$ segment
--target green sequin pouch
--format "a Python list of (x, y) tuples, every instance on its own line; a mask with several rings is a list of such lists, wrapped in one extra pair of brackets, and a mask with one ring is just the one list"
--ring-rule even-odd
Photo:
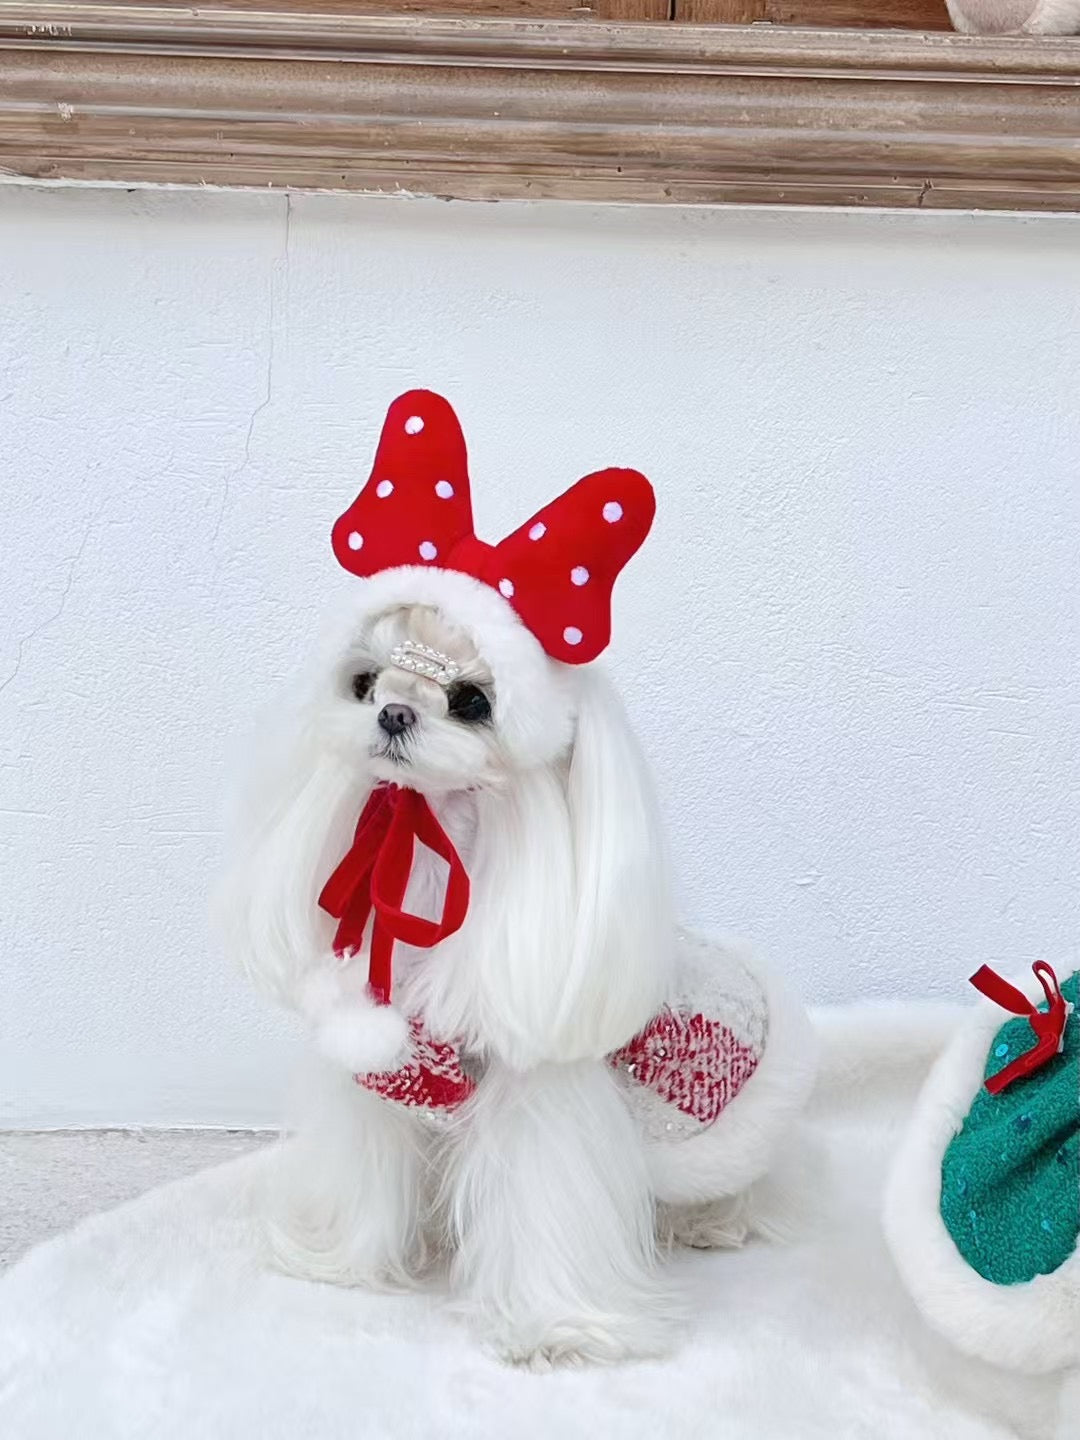
[[(1048, 1062), (995, 1095), (983, 1087), (976, 1094), (960, 1131), (947, 1148), (942, 1164), (941, 1215), (959, 1252), (979, 1275), (999, 1285), (1014, 1285), (1054, 1272), (1075, 1252), (1080, 1231), (1080, 1014), (1076, 1012), (1080, 974), (1074, 974), (1061, 985), (1062, 996), (1075, 1008), (1065, 1021), (1063, 1049)], [(984, 1080), (1000, 1074), (1032, 1048), (1032, 1030), (1026, 1018), (1008, 1020), (993, 1037), (986, 1060)]]
[(1009, 1019), (999, 1005), (985, 999), (960, 1028), (927, 1079), (890, 1170), (884, 1216), (887, 1237), (901, 1275), (928, 1322), (962, 1350), (1004, 1367), (1040, 1374), (1080, 1365), (1080, 974), (1073, 973), (1044, 997), (1032, 975), (1010, 985), (984, 970), (993, 983), (984, 993), (1013, 994), (1028, 1013)]

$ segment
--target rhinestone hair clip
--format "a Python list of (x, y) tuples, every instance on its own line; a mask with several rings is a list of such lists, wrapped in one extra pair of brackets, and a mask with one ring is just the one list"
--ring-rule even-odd
[(448, 656), (432, 648), (417, 642), (407, 641), (393, 648), (390, 657), (391, 664), (395, 667), (431, 680), (444, 687), (453, 683), (461, 673), (461, 667)]

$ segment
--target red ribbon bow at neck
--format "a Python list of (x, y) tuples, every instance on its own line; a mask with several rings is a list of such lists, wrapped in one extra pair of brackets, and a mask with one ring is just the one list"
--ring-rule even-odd
[[(419, 948), (431, 948), (461, 928), (467, 913), (470, 893), (469, 877), (456, 849), (423, 796), (415, 791), (391, 785), (375, 788), (362, 811), (350, 849), (324, 886), (318, 905), (339, 922), (334, 940), (334, 952), (341, 956), (360, 948), (369, 917), (373, 914), (368, 982), (378, 1004), (389, 1003), (392, 979), (392, 957), (395, 940)], [(412, 867), (417, 839), (449, 866), (441, 918), (437, 921), (411, 914), (402, 908)]]
[(1063, 1050), (1065, 1027), (1071, 1007), (1062, 994), (1055, 972), (1048, 963), (1040, 961), (1031, 966), (1042, 987), (1049, 1008), (1042, 1011), (1018, 989), (1004, 980), (987, 966), (982, 966), (970, 979), (971, 984), (994, 1003), (1016, 1015), (1027, 1018), (1037, 1039), (1034, 1046), (985, 1082), (985, 1088), (991, 1095), (997, 1095), (1017, 1080), (1034, 1073)]

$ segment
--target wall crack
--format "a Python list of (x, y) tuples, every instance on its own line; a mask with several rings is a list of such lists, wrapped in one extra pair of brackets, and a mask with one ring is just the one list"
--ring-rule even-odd
[(37, 624), (18, 641), (15, 664), (11, 672), (0, 684), (0, 693), (4, 692), (17, 678), (21, 669), (26, 649), (29, 645), (62, 617), (73, 587), (78, 567), (98, 518), (100, 510), (95, 512), (88, 522), (76, 552), (70, 564), (64, 587), (56, 610)]
[[(210, 542), (210, 549), (215, 551), (231, 496), (232, 485), (248, 468), (254, 431), (259, 417), (270, 405), (273, 395), (273, 377), (275, 353), (276, 319), (275, 278), (272, 273), (268, 290), (268, 340), (264, 394), (252, 411), (247, 424), (241, 461), (233, 470), (226, 472), (223, 478), (221, 498)], [(285, 196), (283, 249), (281, 259), (284, 287), (287, 294), (288, 286), (290, 233), (291, 229), (291, 197), (287, 192)]]

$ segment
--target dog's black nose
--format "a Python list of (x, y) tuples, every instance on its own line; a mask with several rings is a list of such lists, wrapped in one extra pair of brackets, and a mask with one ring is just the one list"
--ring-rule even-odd
[(383, 707), (378, 716), (378, 722), (380, 726), (389, 736), (394, 737), (400, 735), (414, 725), (417, 719), (415, 711), (409, 706), (402, 704), (390, 704)]

